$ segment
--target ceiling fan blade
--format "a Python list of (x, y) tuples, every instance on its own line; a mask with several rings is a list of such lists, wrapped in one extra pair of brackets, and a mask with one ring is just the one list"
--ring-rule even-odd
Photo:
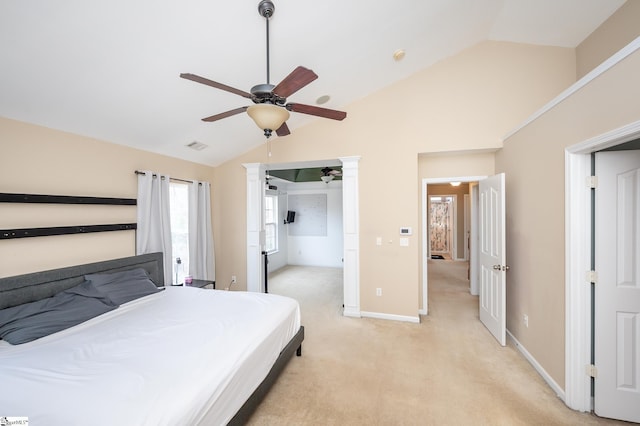
[(277, 94), (279, 97), (286, 98), (288, 97), (313, 81), (319, 77), (312, 71), (299, 65), (273, 89), (273, 93)]
[(346, 112), (323, 108), (309, 105), (291, 103), (286, 105), (287, 110), (295, 112), (317, 116), (341, 121), (347, 116)]
[(290, 133), (290, 131), (285, 121), (276, 131), (276, 134), (281, 137), (284, 136), (289, 135)]
[(226, 118), (235, 115), (242, 113), (246, 111), (248, 107), (244, 106), (245, 107), (242, 107), (231, 110), (221, 113), (208, 117), (202, 119), (202, 121), (211, 122)]
[(219, 89), (233, 93), (250, 99), (252, 98), (252, 94), (249, 93), (208, 79), (203, 77), (198, 76), (194, 74), (186, 73), (182, 73), (179, 77), (186, 79), (206, 85)]
[(328, 167), (326, 167), (320, 170), (323, 176), (331, 176), (329, 175), (336, 176), (342, 176), (342, 172), (340, 170), (332, 169)]

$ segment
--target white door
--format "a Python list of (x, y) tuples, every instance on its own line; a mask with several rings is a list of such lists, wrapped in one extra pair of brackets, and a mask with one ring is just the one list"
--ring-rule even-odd
[(594, 340), (594, 355), (597, 374), (595, 381), (595, 413), (600, 416), (635, 422), (640, 422), (640, 150), (596, 153), (596, 174), (598, 178), (598, 187), (596, 191), (595, 228), (595, 267), (598, 277), (595, 287)]
[(503, 347), (506, 343), (506, 273), (505, 232), (505, 175), (503, 173), (479, 181), (479, 229), (480, 291), (479, 300), (480, 320), (494, 336)]

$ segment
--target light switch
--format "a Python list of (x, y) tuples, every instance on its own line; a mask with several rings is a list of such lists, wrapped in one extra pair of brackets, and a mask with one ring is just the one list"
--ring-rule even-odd
[(400, 246), (407, 247), (409, 246), (409, 239), (407, 238), (400, 238)]
[(377, 237), (376, 240), (376, 244), (377, 246), (381, 246), (382, 244), (382, 237)]

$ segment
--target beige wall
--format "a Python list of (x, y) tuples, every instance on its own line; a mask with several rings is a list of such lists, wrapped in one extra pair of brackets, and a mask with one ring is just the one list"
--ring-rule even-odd
[(614, 14), (579, 45), (576, 49), (577, 79), (581, 78), (611, 56), (635, 39), (640, 36), (640, 1), (636, 0), (628, 0), (624, 5), (617, 10)]
[(440, 178), (447, 178), (471, 176), (489, 176), (494, 174), (495, 166), (495, 153), (497, 149), (483, 151), (457, 152), (452, 152), (432, 154), (423, 154), (419, 155), (418, 165), (420, 178), (427, 178), (431, 179)]
[[(212, 181), (213, 168), (50, 129), (6, 119), (0, 117), (0, 154), (3, 160), (0, 170), (0, 192), (133, 198), (137, 198), (137, 181), (134, 170), (153, 170), (180, 178)], [(48, 269), (127, 256), (135, 255), (135, 231), (116, 231), (99, 233), (0, 240), (0, 276), (8, 276)], [(136, 222), (136, 206), (97, 206), (10, 204), (2, 203), (0, 207), (0, 229)]]
[[(421, 229), (419, 153), (500, 148), (502, 136), (572, 83), (575, 76), (574, 50), (496, 42), (486, 42), (475, 46), (430, 68), (347, 107), (348, 117), (342, 122), (318, 120), (305, 127), (293, 130), (292, 135), (273, 141), (271, 162), (278, 163), (331, 159), (359, 154), (360, 248), (360, 290), (362, 311), (416, 317), (419, 305), (420, 235), (414, 232), (409, 247), (399, 247), (398, 232), (401, 225)], [(246, 195), (243, 162), (267, 162), (266, 149), (261, 147), (216, 168), (215, 181), (225, 183), (224, 188), (215, 187), (221, 204), (216, 207), (215, 232), (224, 247), (224, 261), (218, 261), (218, 276), (223, 279), (237, 273), (240, 286), (246, 286), (246, 234), (244, 230)], [(391, 170), (392, 179), (380, 179), (380, 172)], [(394, 243), (375, 246), (377, 236)], [(377, 287), (383, 288), (383, 297), (374, 296)], [(492, 163), (493, 159), (484, 159), (481, 168)], [(457, 163), (455, 154), (446, 161)]]
[[(640, 74), (640, 51), (635, 53), (505, 141), (504, 148), (496, 154), (496, 170), (506, 173), (507, 261), (511, 268), (507, 276), (507, 327), (560, 386), (564, 387), (565, 359), (564, 353), (565, 343), (565, 237), (564, 216), (565, 148), (640, 119), (640, 86), (637, 82)], [(525, 327), (522, 320), (523, 313), (529, 316), (529, 326)]]

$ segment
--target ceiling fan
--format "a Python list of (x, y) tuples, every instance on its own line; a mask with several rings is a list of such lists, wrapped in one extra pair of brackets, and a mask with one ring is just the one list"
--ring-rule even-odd
[(285, 136), (291, 133), (286, 123), (290, 111), (336, 120), (343, 120), (346, 116), (346, 112), (329, 109), (303, 104), (286, 102), (288, 97), (318, 78), (312, 70), (298, 66), (276, 86), (270, 84), (269, 49), (269, 20), (273, 15), (275, 7), (271, 0), (261, 0), (258, 6), (259, 14), (265, 18), (266, 24), (266, 36), (267, 82), (252, 87), (250, 92), (248, 92), (189, 73), (181, 73), (180, 77), (186, 79), (245, 97), (251, 100), (255, 105), (241, 107), (207, 117), (201, 120), (208, 122), (212, 122), (238, 114), (246, 111), (258, 126), (264, 130), (264, 134), (268, 139), (274, 130), (278, 136)]
[(321, 180), (327, 184), (336, 177), (338, 176), (342, 176), (342, 172), (339, 170), (332, 169), (328, 167), (324, 167), (326, 168), (321, 169)]

